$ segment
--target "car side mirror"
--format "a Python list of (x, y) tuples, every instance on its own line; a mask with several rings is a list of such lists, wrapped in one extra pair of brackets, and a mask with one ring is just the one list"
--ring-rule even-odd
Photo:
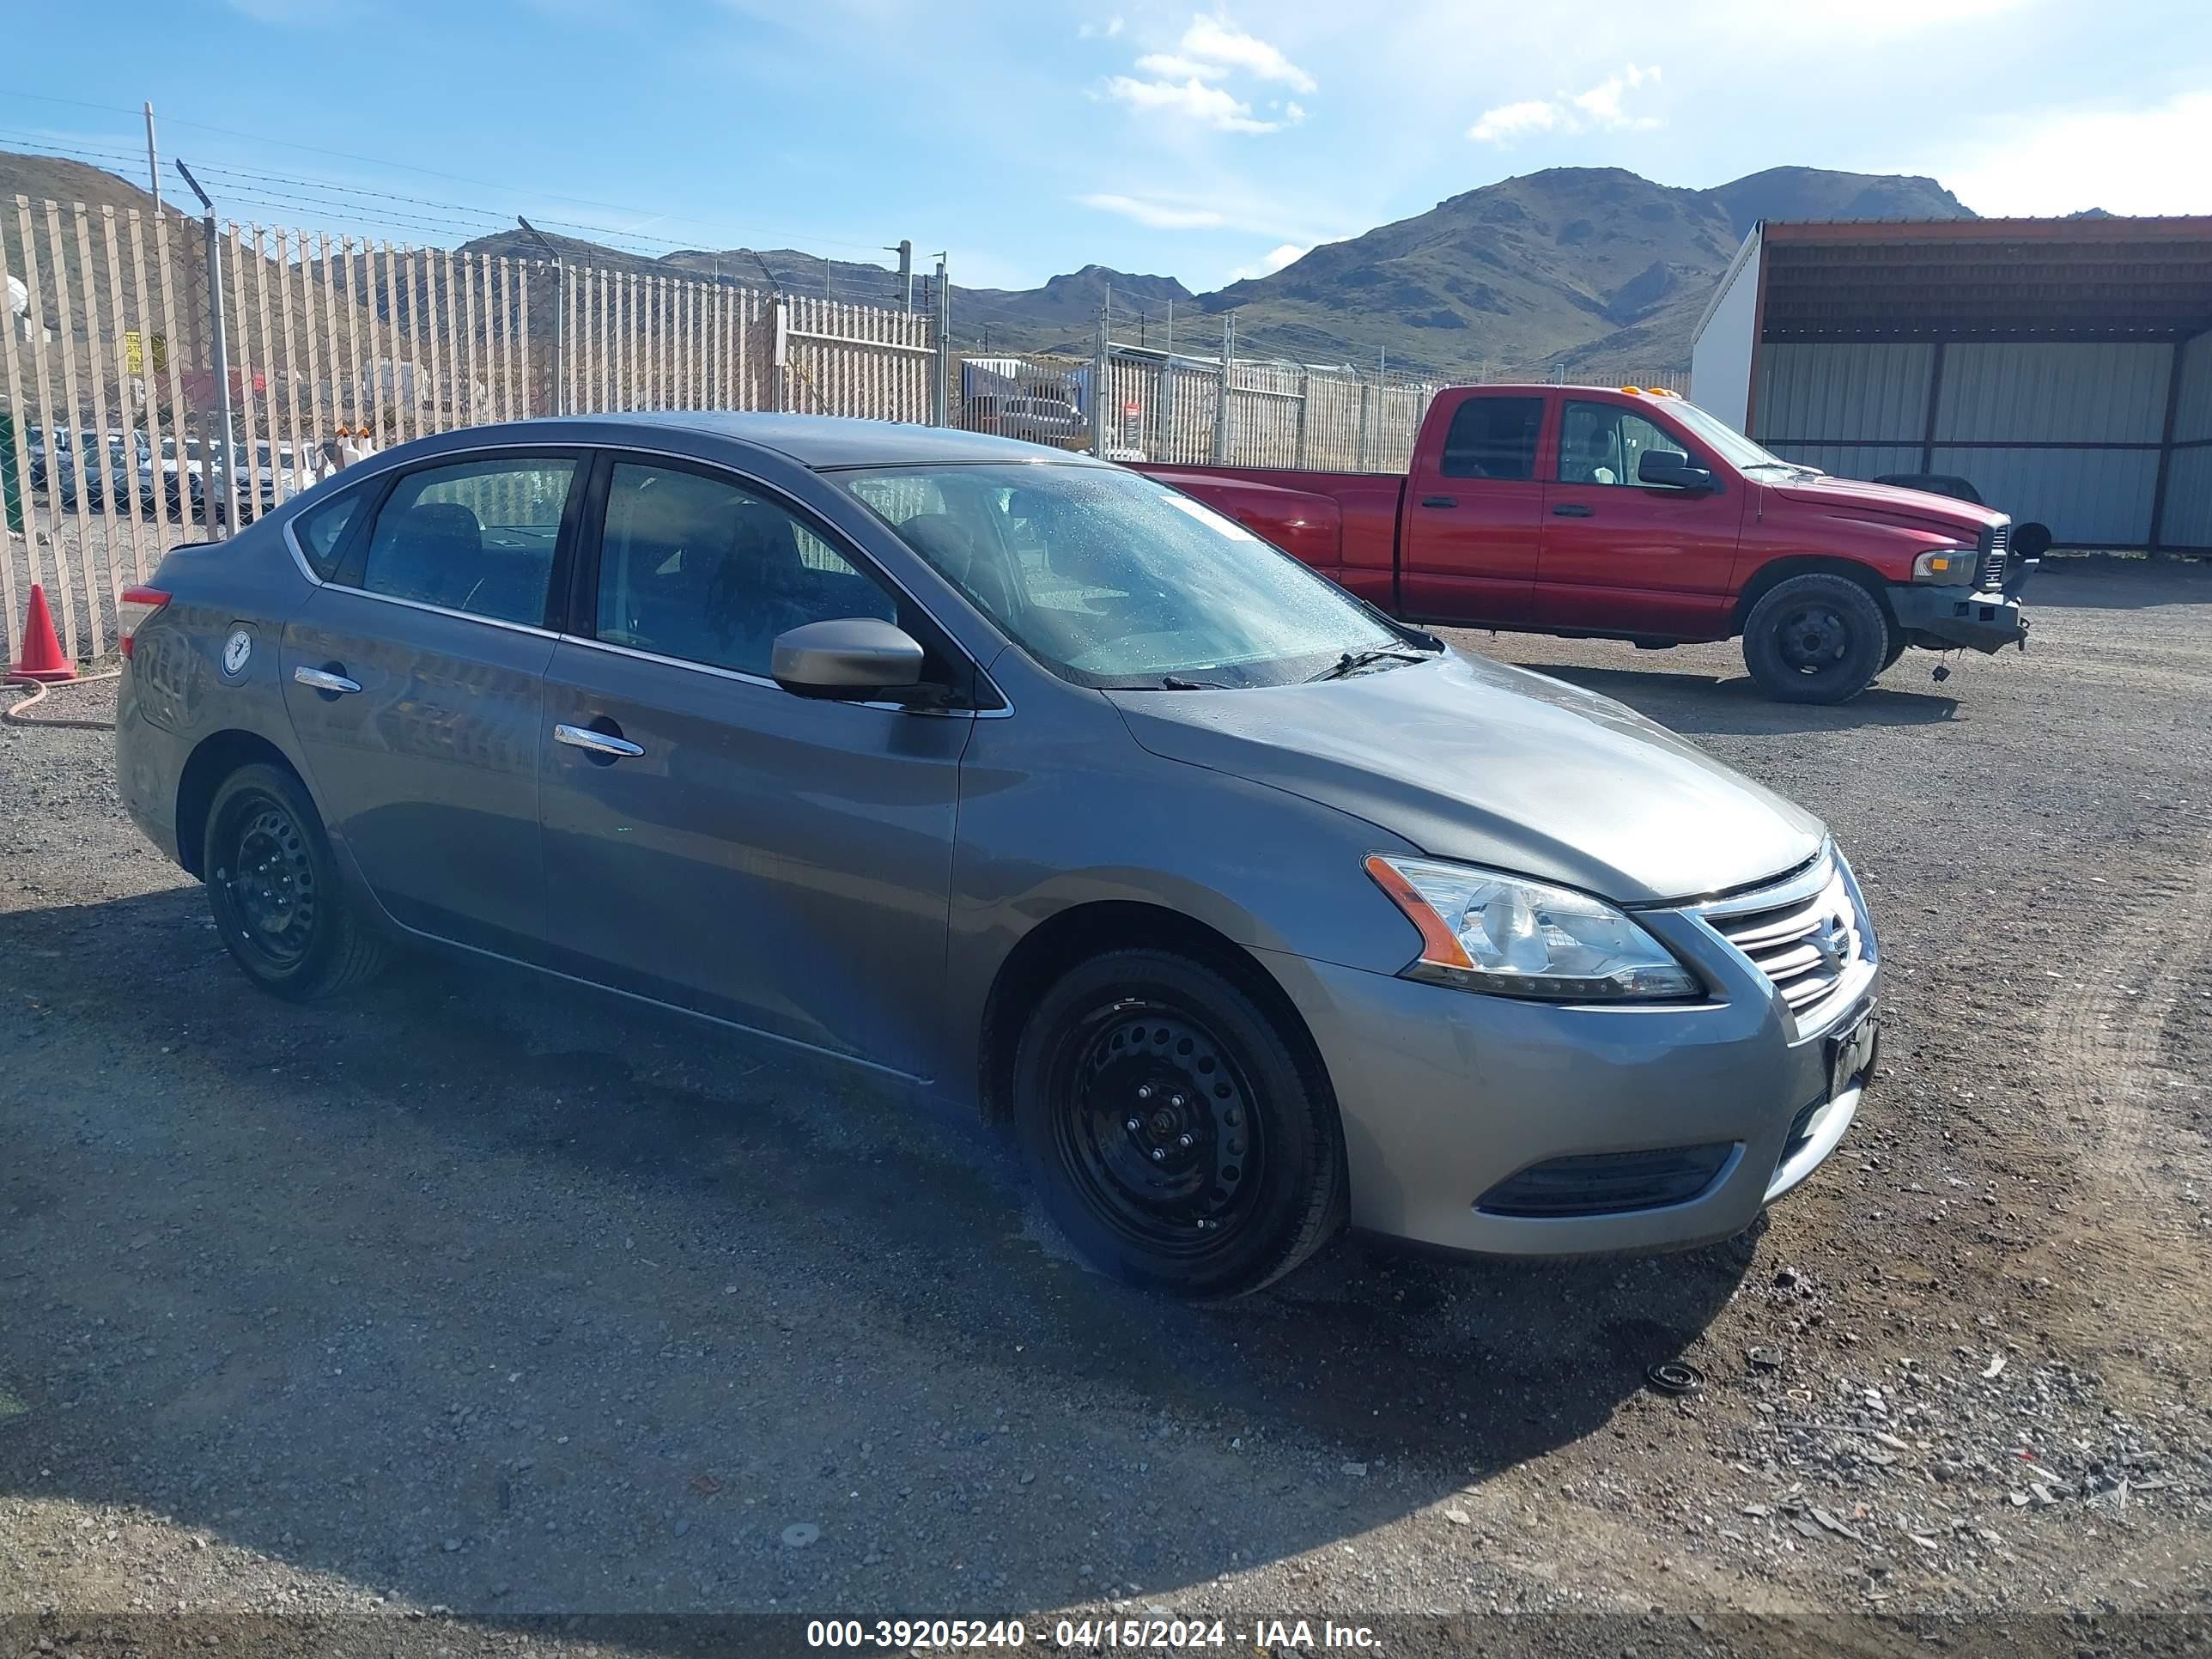
[(921, 643), (893, 624), (873, 617), (853, 617), (815, 622), (789, 629), (775, 638), (772, 647), (770, 676), (786, 690), (802, 696), (846, 698), (917, 685), (925, 656)]
[(1650, 450), (1644, 452), (1638, 459), (1638, 476), (1640, 484), (1710, 492), (1717, 487), (1712, 471), (1686, 456), (1669, 451)]

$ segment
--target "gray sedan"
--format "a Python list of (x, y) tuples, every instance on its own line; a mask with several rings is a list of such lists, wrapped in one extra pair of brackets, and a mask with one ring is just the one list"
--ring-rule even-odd
[(1091, 1261), (1137, 1284), (1202, 1297), (1245, 1292), (1290, 1270), (1344, 1224), (1450, 1249), (1531, 1255), (1660, 1249), (1729, 1236), (1808, 1175), (1844, 1134), (1874, 1065), (1877, 946), (1853, 875), (1816, 820), (1609, 699), (1462, 654), (1381, 615), (1192, 499), (1117, 467), (1003, 439), (888, 424), (763, 415), (574, 418), (477, 428), (395, 448), (317, 487), (224, 544), (172, 552), (133, 606), (117, 732), (121, 794), (148, 836), (207, 885), (223, 941), (247, 976), (282, 996), (319, 998), (364, 980), (398, 941), (498, 959), (664, 1005), (883, 1074), (1012, 1131), (1058, 1220)]

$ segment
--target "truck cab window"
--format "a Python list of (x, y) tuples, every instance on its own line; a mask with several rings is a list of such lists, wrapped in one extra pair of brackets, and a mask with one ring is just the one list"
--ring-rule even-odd
[(1635, 484), (1641, 455), (1654, 451), (1686, 455), (1685, 448), (1650, 420), (1613, 404), (1570, 400), (1563, 411), (1557, 479), (1561, 483), (1603, 485)]
[(1536, 447), (1543, 416), (1543, 400), (1540, 398), (1472, 396), (1464, 400), (1454, 415), (1446, 436), (1439, 471), (1446, 477), (1528, 482), (1534, 478)]

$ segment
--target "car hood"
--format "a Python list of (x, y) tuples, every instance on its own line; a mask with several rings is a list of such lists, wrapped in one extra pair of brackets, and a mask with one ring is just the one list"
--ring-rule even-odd
[(1871, 517), (1964, 534), (1970, 542), (1984, 529), (2006, 521), (2004, 514), (1954, 497), (1918, 490), (1826, 476), (1770, 486), (1782, 498), (1843, 516)]
[(1109, 691), (1136, 741), (1152, 753), (1279, 788), (1368, 820), (1431, 854), (1538, 877), (1629, 904), (1685, 898), (1752, 884), (1809, 860), (1826, 839), (1820, 821), (1619, 702), (1555, 679), (1454, 652), (1429, 662), (1318, 684), (1239, 690)]

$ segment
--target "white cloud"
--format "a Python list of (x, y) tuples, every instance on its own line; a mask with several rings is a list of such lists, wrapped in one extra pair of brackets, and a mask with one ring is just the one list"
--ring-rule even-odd
[(1563, 116), (1558, 106), (1547, 100), (1526, 100), (1488, 109), (1468, 131), (1468, 137), (1479, 143), (1509, 143), (1524, 134), (1551, 131), (1560, 124)]
[(1079, 39), (1114, 39), (1121, 34), (1124, 27), (1124, 18), (1116, 13), (1102, 22), (1086, 21), (1079, 26), (1078, 35)]
[(1217, 210), (1178, 207), (1167, 204), (1112, 193), (1094, 193), (1076, 198), (1079, 204), (1127, 217), (1154, 229), (1194, 229), (1218, 228), (1225, 223), (1224, 216)]
[(1284, 82), (1297, 91), (1310, 94), (1317, 90), (1317, 83), (1309, 73), (1288, 59), (1277, 47), (1217, 17), (1196, 16), (1181, 40), (1180, 51), (1188, 58), (1228, 69), (1242, 69), (1261, 80)]
[(1219, 66), (1199, 62), (1171, 53), (1149, 53), (1136, 59), (1135, 69), (1145, 74), (1170, 79), (1218, 79), (1224, 72)]
[(1164, 113), (1193, 120), (1222, 131), (1262, 134), (1278, 130), (1280, 123), (1255, 118), (1249, 106), (1225, 90), (1194, 77), (1181, 82), (1164, 81), (1140, 81), (1127, 76), (1115, 76), (1105, 83), (1107, 95), (1142, 112)]
[(1227, 281), (1233, 283), (1272, 274), (1285, 268), (1310, 252), (1310, 248), (1291, 243), (1285, 243), (1271, 250), (1252, 265), (1236, 267), (1229, 275)]
[(1140, 112), (1173, 115), (1223, 132), (1267, 133), (1304, 121), (1307, 113), (1301, 105), (1270, 104), (1279, 120), (1255, 116), (1250, 102), (1222, 85), (1238, 74), (1310, 94), (1318, 88), (1314, 78), (1273, 45), (1216, 16), (1196, 15), (1173, 49), (1146, 52), (1138, 57), (1133, 66), (1137, 74), (1110, 76), (1104, 83), (1105, 94)]
[(1631, 64), (1579, 94), (1561, 93), (1553, 99), (1522, 100), (1486, 110), (1468, 131), (1467, 137), (1476, 142), (1509, 147), (1522, 136), (1553, 131), (1576, 133), (1591, 128), (1605, 131), (1645, 130), (1662, 125), (1657, 116), (1631, 113), (1625, 105), (1628, 93), (1661, 81), (1662, 70)]
[(2041, 109), (2032, 125), (2008, 121), (1978, 144), (1963, 148), (1936, 168), (1945, 183), (1978, 213), (1998, 216), (2059, 216), (2097, 206), (2120, 215), (2212, 213), (2212, 179), (2203, 162), (2212, 149), (2212, 94), (2190, 92), (2149, 108)]
[(1656, 117), (1630, 117), (1622, 106), (1626, 92), (1661, 78), (1659, 68), (1642, 69), (1631, 63), (1623, 70), (1572, 98), (1573, 106), (1596, 125), (1605, 129), (1645, 128), (1658, 125)]

